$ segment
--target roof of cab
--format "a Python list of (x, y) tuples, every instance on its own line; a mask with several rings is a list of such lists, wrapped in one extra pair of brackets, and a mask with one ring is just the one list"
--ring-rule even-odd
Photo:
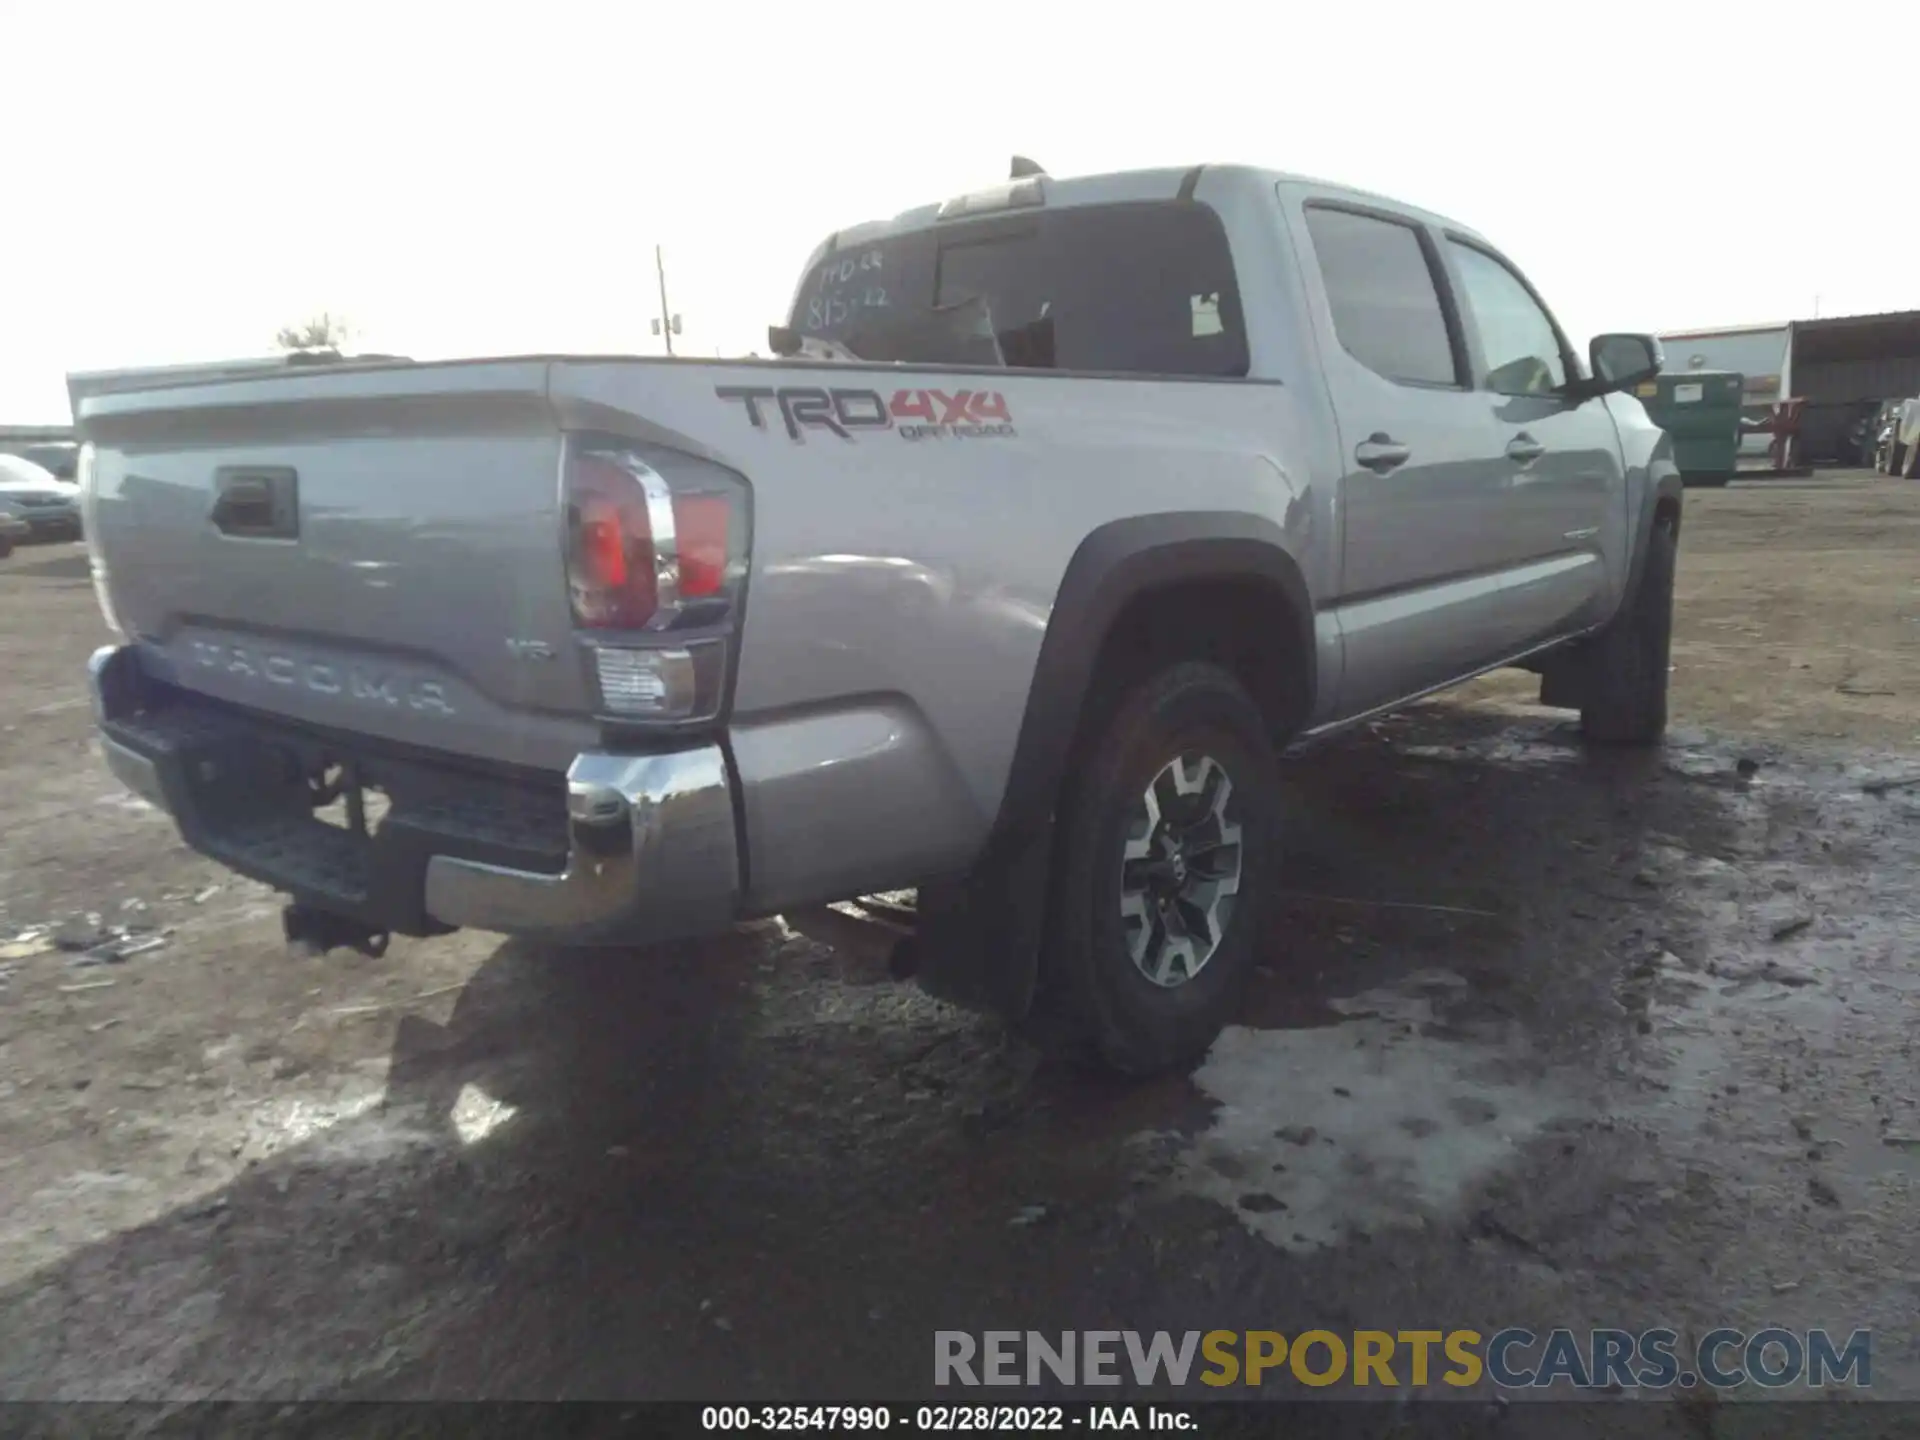
[[(1068, 177), (1040, 176), (1046, 209), (1176, 198), (1189, 179), (1197, 174), (1215, 182), (1225, 179), (1258, 188), (1284, 183), (1306, 185), (1360, 202), (1384, 206), (1467, 235), (1476, 233), (1449, 218), (1392, 197), (1311, 176), (1231, 163), (1153, 168)], [(893, 235), (923, 229), (939, 223), (943, 206), (951, 201), (936, 201), (913, 207), (889, 218), (866, 221), (829, 235), (809, 260), (808, 270), (828, 253)], [(989, 194), (1010, 182), (1004, 182), (969, 193)]]

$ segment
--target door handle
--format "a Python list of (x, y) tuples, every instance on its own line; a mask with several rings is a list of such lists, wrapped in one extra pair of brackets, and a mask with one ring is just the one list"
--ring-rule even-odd
[(1384, 432), (1376, 432), (1355, 447), (1355, 458), (1358, 464), (1380, 474), (1384, 474), (1406, 463), (1412, 454), (1407, 445), (1395, 441)]
[(1518, 464), (1524, 466), (1532, 463), (1546, 453), (1546, 447), (1525, 432), (1520, 432), (1508, 445), (1505, 452), (1507, 456)]

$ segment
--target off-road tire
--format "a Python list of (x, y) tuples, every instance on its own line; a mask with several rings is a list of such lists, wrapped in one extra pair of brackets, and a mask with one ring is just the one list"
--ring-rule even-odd
[(1666, 732), (1674, 582), (1677, 554), (1677, 527), (1668, 519), (1657, 519), (1647, 539), (1648, 550), (1636, 591), (1593, 646), (1587, 685), (1588, 700), (1581, 710), (1582, 733), (1589, 742), (1608, 745), (1641, 746), (1657, 743)]
[[(1068, 779), (1059, 816), (1060, 837), (1037, 1017), (1042, 1040), (1073, 1059), (1137, 1077), (1191, 1066), (1199, 1060), (1234, 1014), (1260, 939), (1265, 882), (1277, 860), (1284, 800), (1272, 734), (1258, 706), (1230, 672), (1211, 663), (1181, 662), (1149, 676), (1118, 697)], [(1189, 979), (1168, 989), (1144, 975), (1130, 954), (1121, 912), (1122, 859), (1135, 806), (1169, 761), (1210, 756), (1229, 777), (1240, 836), (1239, 888), (1214, 950)]]

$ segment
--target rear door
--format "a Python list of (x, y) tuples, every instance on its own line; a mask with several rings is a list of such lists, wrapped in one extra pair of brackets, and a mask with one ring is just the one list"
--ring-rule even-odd
[(1536, 293), (1511, 263), (1477, 239), (1449, 233), (1443, 247), (1467, 328), (1475, 391), (1495, 431), (1508, 494), (1497, 530), (1507, 569), (1504, 607), (1514, 649), (1579, 630), (1605, 617), (1613, 587), (1622, 581), (1608, 567), (1624, 555), (1625, 491), (1617, 430), (1602, 398), (1570, 398), (1565, 385), (1581, 373), (1559, 327)]
[(1498, 536), (1508, 483), (1486, 404), (1470, 387), (1464, 334), (1443, 278), (1438, 236), (1419, 219), (1302, 186), (1288, 186), (1300, 194), (1300, 246), (1320, 278), (1312, 306), (1325, 379), (1341, 436), (1341, 572), (1337, 609), (1346, 657), (1337, 712), (1350, 716), (1445, 682), (1493, 659), (1499, 643), (1499, 571), (1508, 558)]

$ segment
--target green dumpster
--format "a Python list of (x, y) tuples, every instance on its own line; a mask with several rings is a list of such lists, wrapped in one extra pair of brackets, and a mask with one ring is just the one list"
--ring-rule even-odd
[(1735, 473), (1741, 433), (1744, 375), (1721, 371), (1696, 371), (1661, 375), (1635, 389), (1653, 421), (1667, 431), (1673, 443), (1676, 464), (1686, 485), (1724, 485)]

